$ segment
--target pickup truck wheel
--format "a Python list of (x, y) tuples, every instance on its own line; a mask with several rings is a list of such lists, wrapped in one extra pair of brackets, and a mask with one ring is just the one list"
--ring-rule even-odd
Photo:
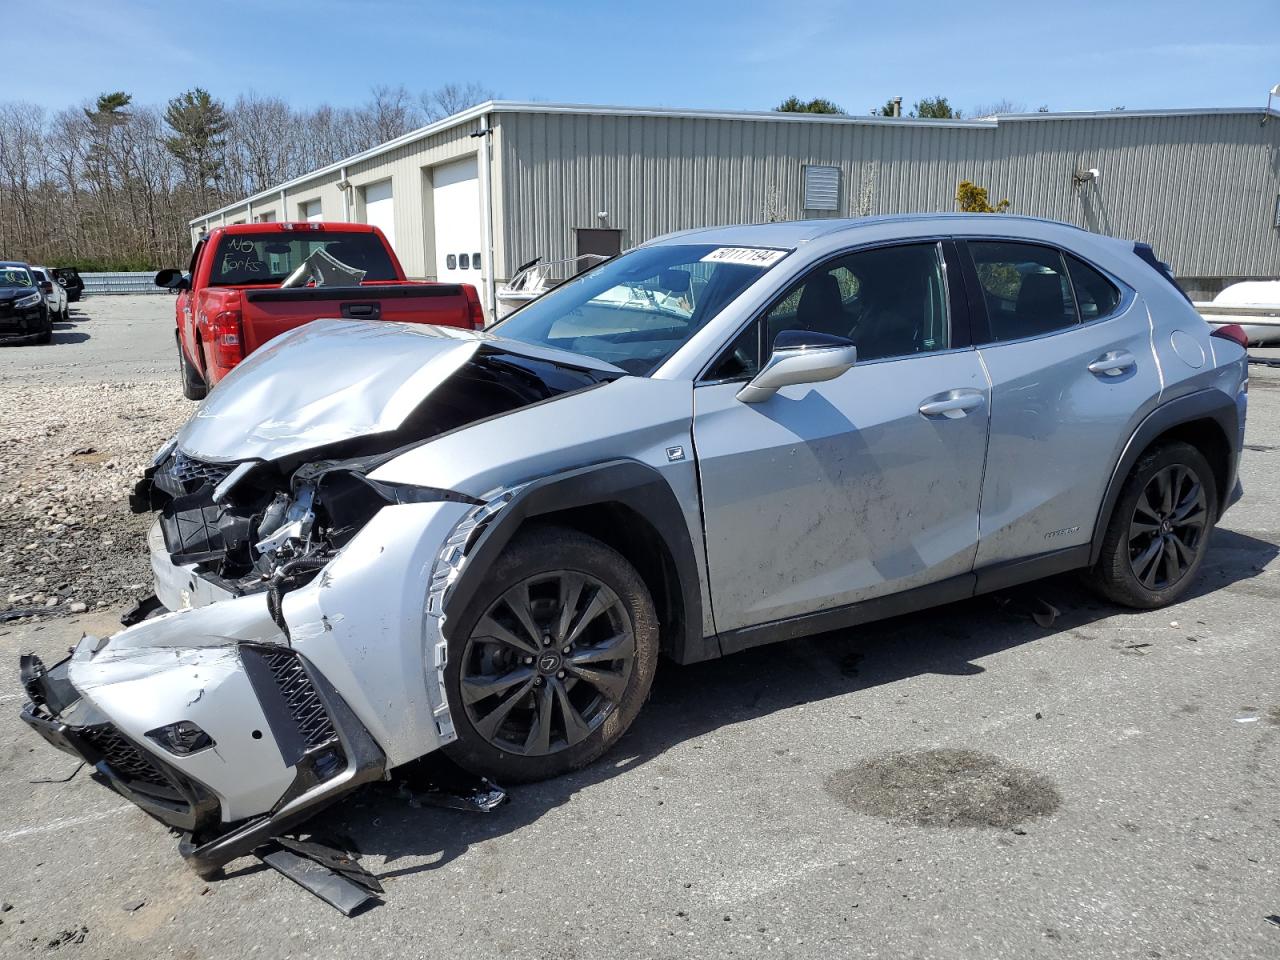
[(1166, 606), (1180, 598), (1192, 584), (1204, 559), (1217, 510), (1217, 491), (1214, 473), (1203, 455), (1194, 447), (1181, 441), (1160, 445), (1141, 457), (1126, 481), (1107, 528), (1098, 564), (1087, 575), (1094, 588), (1108, 599), (1129, 607), (1150, 609)]
[(184, 398), (191, 400), (203, 400), (207, 394), (207, 386), (197, 370), (189, 363), (179, 340), (177, 345), (179, 362), (179, 368)]
[(623, 556), (599, 540), (568, 528), (536, 525), (518, 535), (485, 575), (485, 585), (473, 609), (477, 611), (450, 636), (446, 682), (457, 739), (445, 751), (465, 769), (500, 782), (536, 782), (589, 764), (616, 743), (634, 720), (649, 692), (658, 655), (658, 625), (653, 603), (641, 577)]

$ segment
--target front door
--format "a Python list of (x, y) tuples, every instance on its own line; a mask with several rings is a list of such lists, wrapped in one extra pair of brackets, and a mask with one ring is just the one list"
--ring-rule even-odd
[[(959, 345), (952, 309), (964, 310), (962, 298), (949, 295), (941, 243), (919, 243), (852, 252), (827, 262), (812, 271), (732, 345), (695, 390), (694, 440), (702, 490), (708, 566), (716, 628), (724, 632), (818, 612), (970, 573), (976, 554), (979, 502), (986, 446), (990, 388), (976, 351)], [(847, 337), (859, 347), (855, 367), (832, 382), (788, 387), (762, 403), (742, 403), (735, 396), (782, 329), (807, 329)]]

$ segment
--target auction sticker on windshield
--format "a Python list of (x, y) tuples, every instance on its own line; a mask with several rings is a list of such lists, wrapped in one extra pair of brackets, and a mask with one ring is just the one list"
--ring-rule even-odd
[(715, 249), (700, 259), (704, 262), (718, 262), (733, 263), (763, 267), (770, 267), (786, 255), (787, 251), (761, 248), (725, 247)]

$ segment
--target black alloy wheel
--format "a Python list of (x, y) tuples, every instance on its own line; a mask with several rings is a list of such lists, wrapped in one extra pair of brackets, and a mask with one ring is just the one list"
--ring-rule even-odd
[(1189, 589), (1203, 563), (1218, 512), (1218, 478), (1200, 449), (1183, 441), (1167, 441), (1144, 452), (1130, 472), (1108, 520), (1096, 563), (1084, 576), (1097, 591), (1112, 601), (1138, 609), (1154, 609), (1175, 602)]
[(653, 601), (645, 581), (626, 557), (608, 544), (577, 529), (535, 522), (523, 526), (483, 573), (479, 588), (463, 610), (451, 612), (444, 623), (457, 629), (449, 634), (445, 679), (456, 737), (445, 749), (455, 762), (474, 773), (502, 783), (543, 780), (582, 767), (599, 757), (621, 738), (639, 713), (651, 687), (658, 657), (659, 629)]
[(1203, 544), (1209, 519), (1208, 505), (1204, 486), (1193, 469), (1183, 464), (1173, 464), (1160, 470), (1148, 481), (1134, 508), (1129, 528), (1129, 560), (1133, 574), (1145, 588), (1155, 591), (1164, 590), (1180, 581), (1194, 565)]
[(636, 657), (636, 640), (627, 611), (617, 594), (597, 577), (573, 570), (554, 570), (514, 584), (492, 603), (473, 628), (464, 648), (461, 678), (462, 700), (471, 726), (493, 747), (521, 756), (547, 756), (585, 741), (621, 703)]

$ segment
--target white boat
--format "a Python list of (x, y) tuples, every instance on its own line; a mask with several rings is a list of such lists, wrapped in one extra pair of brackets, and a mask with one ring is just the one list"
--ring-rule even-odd
[(540, 296), (561, 283), (606, 260), (607, 256), (595, 254), (585, 254), (576, 257), (553, 261), (536, 260), (520, 268), (510, 280), (495, 291), (498, 303), (498, 320), (503, 318), (519, 307)]
[(1212, 325), (1239, 324), (1244, 330), (1251, 346), (1280, 346), (1280, 280), (1242, 281), (1225, 288), (1211, 301), (1194, 302), (1195, 309)]

